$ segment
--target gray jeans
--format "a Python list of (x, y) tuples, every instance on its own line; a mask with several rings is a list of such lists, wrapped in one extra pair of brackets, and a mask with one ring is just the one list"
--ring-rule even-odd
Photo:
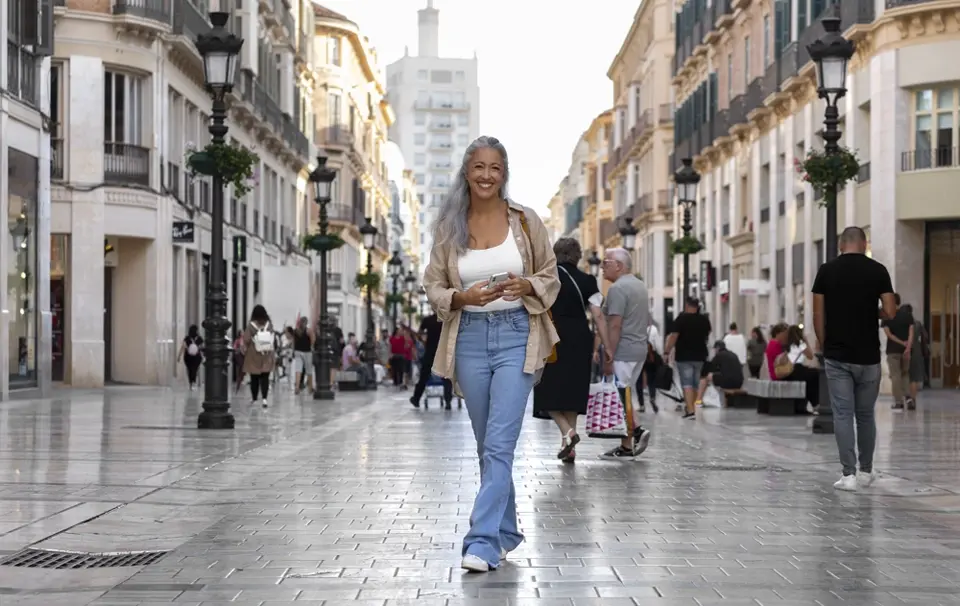
[[(859, 465), (862, 472), (871, 472), (876, 441), (875, 405), (878, 396), (881, 377), (881, 364), (863, 365), (844, 363), (827, 359), (823, 361), (834, 419), (836, 438), (843, 475), (851, 475), (857, 472), (857, 449), (859, 453)], [(856, 423), (856, 434), (854, 429)]]

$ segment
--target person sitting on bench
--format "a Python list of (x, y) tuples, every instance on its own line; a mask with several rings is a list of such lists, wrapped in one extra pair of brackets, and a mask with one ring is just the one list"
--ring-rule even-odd
[(698, 391), (697, 401), (701, 402), (706, 389), (711, 383), (716, 389), (724, 391), (741, 389), (744, 381), (743, 367), (737, 354), (728, 350), (724, 341), (720, 340), (714, 344), (714, 356), (708, 363), (704, 365), (705, 371), (702, 375)]

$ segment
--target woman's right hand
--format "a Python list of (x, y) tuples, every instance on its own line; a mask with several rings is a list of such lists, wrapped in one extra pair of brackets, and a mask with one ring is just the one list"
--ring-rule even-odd
[(495, 289), (487, 289), (488, 281), (483, 281), (474, 285), (470, 288), (462, 293), (463, 300), (465, 305), (477, 306), (481, 307), (500, 298), (502, 293)]

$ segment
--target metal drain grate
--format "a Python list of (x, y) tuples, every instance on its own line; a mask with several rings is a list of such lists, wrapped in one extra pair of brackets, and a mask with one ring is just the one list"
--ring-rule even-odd
[(156, 562), (169, 552), (165, 551), (133, 552), (126, 553), (102, 554), (75, 553), (43, 550), (28, 548), (0, 560), (0, 566), (9, 566), (26, 568), (49, 569), (80, 569), (146, 566)]
[(683, 466), (687, 469), (697, 470), (718, 471), (744, 472), (749, 471), (766, 471), (778, 473), (787, 473), (791, 471), (780, 467), (775, 467), (757, 464), (753, 465), (746, 464), (742, 465), (699, 464), (688, 464)]

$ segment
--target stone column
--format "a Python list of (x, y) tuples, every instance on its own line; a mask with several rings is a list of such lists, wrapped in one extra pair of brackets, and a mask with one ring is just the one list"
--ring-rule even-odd
[(635, 83), (631, 83), (628, 87), (628, 111), (627, 126), (626, 130), (628, 130), (636, 125), (637, 121), (637, 115), (640, 108), (637, 106), (636, 99), (637, 99), (636, 92), (638, 85)]
[[(815, 252), (813, 248), (812, 225), (814, 220), (825, 221), (825, 212), (814, 199), (813, 188), (806, 182), (804, 188), (805, 193), (803, 247), (803, 294), (804, 310), (803, 317), (798, 319), (804, 323), (805, 331), (812, 329), (812, 295), (810, 291), (813, 279), (812, 267), (815, 261)], [(803, 110), (803, 117), (805, 126), (804, 139), (805, 152), (809, 152), (813, 144), (813, 139), (815, 135), (815, 124), (821, 117), (813, 113), (817, 103), (808, 103)]]
[[(768, 226), (769, 236), (769, 246), (765, 252), (768, 256), (770, 290), (767, 299), (766, 318), (758, 317), (758, 322), (765, 322), (771, 326), (778, 321), (776, 317), (779, 311), (778, 293), (776, 287), (778, 274), (776, 260), (776, 253), (778, 246), (778, 226), (780, 222), (779, 206), (781, 186), (785, 181), (789, 183), (786, 174), (781, 174), (780, 156), (778, 146), (782, 126), (777, 125), (769, 136), (769, 155), (771, 164), (769, 190), (769, 196), (771, 207), (771, 218)], [(784, 164), (783, 169), (784, 173), (791, 170), (791, 166)], [(787, 207), (791, 204), (790, 200), (784, 200)]]
[[(703, 215), (706, 250), (700, 255), (701, 259), (710, 261), (715, 263), (716, 252), (719, 245), (715, 238), (716, 216), (717, 212), (716, 207), (715, 183), (714, 173), (718, 170), (714, 168), (704, 174), (701, 186), (704, 190), (705, 198), (703, 213), (697, 213)], [(701, 293), (707, 310), (712, 316), (717, 309), (716, 294), (716, 287), (713, 291)], [(700, 275), (700, 268), (698, 267), (696, 272)], [(700, 276), (703, 281), (704, 276)]]
[(66, 366), (72, 387), (85, 388), (103, 387), (104, 376), (104, 189), (84, 191), (84, 187), (99, 186), (103, 181), (104, 135), (104, 112), (103, 107), (104, 69), (102, 59), (73, 54), (67, 65), (68, 71), (70, 120), (65, 126), (70, 147), (66, 160), (71, 181), (78, 187), (72, 194), (69, 282), (67, 294), (70, 312), (69, 332), (70, 348)]
[[(777, 299), (774, 324), (782, 321), (792, 322), (795, 316), (795, 305), (793, 301), (793, 244), (798, 236), (795, 231), (798, 209), (796, 203), (797, 198), (796, 181), (794, 163), (796, 146), (794, 124), (794, 120), (791, 116), (783, 122), (783, 132), (785, 163), (785, 189), (786, 205), (784, 238), (781, 244), (784, 251), (784, 266), (783, 289), (777, 295)], [(780, 299), (781, 295), (784, 302), (784, 317), (780, 317)], [(804, 200), (805, 205), (811, 204), (812, 200)], [(776, 265), (776, 257), (772, 263)]]
[[(740, 188), (740, 168), (738, 158), (731, 158), (728, 171), (729, 181), (729, 214), (730, 220), (728, 237), (739, 233), (743, 218), (739, 214)], [(738, 317), (741, 306), (739, 291), (739, 274), (738, 269), (735, 265), (735, 258), (733, 248), (726, 244), (726, 256), (729, 261), (729, 277), (728, 281), (729, 295), (728, 299), (729, 321), (734, 321)], [(726, 327), (722, 325), (721, 330), (725, 333)]]
[[(751, 211), (753, 216), (749, 220), (753, 226), (752, 230), (755, 235), (751, 259), (752, 267), (748, 268), (746, 278), (756, 280), (760, 279), (761, 255), (761, 242), (760, 231), (762, 227), (761, 216), (761, 144), (759, 138), (753, 142), (751, 152), (751, 171), (749, 176), (751, 189)], [(740, 329), (746, 333), (749, 329), (746, 327), (756, 325), (760, 311), (760, 301), (759, 294), (750, 294), (746, 313), (740, 315), (744, 323), (740, 325)], [(770, 225), (775, 225), (777, 216), (775, 201), (770, 197), (769, 204)], [(777, 162), (771, 155), (770, 166), (775, 167)], [(767, 172), (772, 175), (773, 169)], [(769, 138), (775, 139), (775, 135)]]
[[(281, 84), (281, 103), (281, 111), (294, 118), (294, 101), (293, 96), (296, 90), (291, 84), (296, 82), (294, 70), (294, 65), (293, 52), (289, 50), (285, 50), (281, 52)], [(294, 32), (291, 36), (296, 37), (298, 33)]]
[[(859, 111), (856, 101), (855, 73), (847, 73), (847, 92), (844, 98), (845, 107), (844, 144), (847, 148), (856, 153), (861, 162), (870, 161), (869, 150), (858, 150), (857, 146), (856, 135), (859, 125)], [(838, 216), (838, 226), (840, 233), (846, 227), (856, 224), (856, 193), (858, 184), (856, 179), (847, 183), (845, 189), (845, 199), (844, 216)], [(826, 241), (823, 248), (826, 250)]]

